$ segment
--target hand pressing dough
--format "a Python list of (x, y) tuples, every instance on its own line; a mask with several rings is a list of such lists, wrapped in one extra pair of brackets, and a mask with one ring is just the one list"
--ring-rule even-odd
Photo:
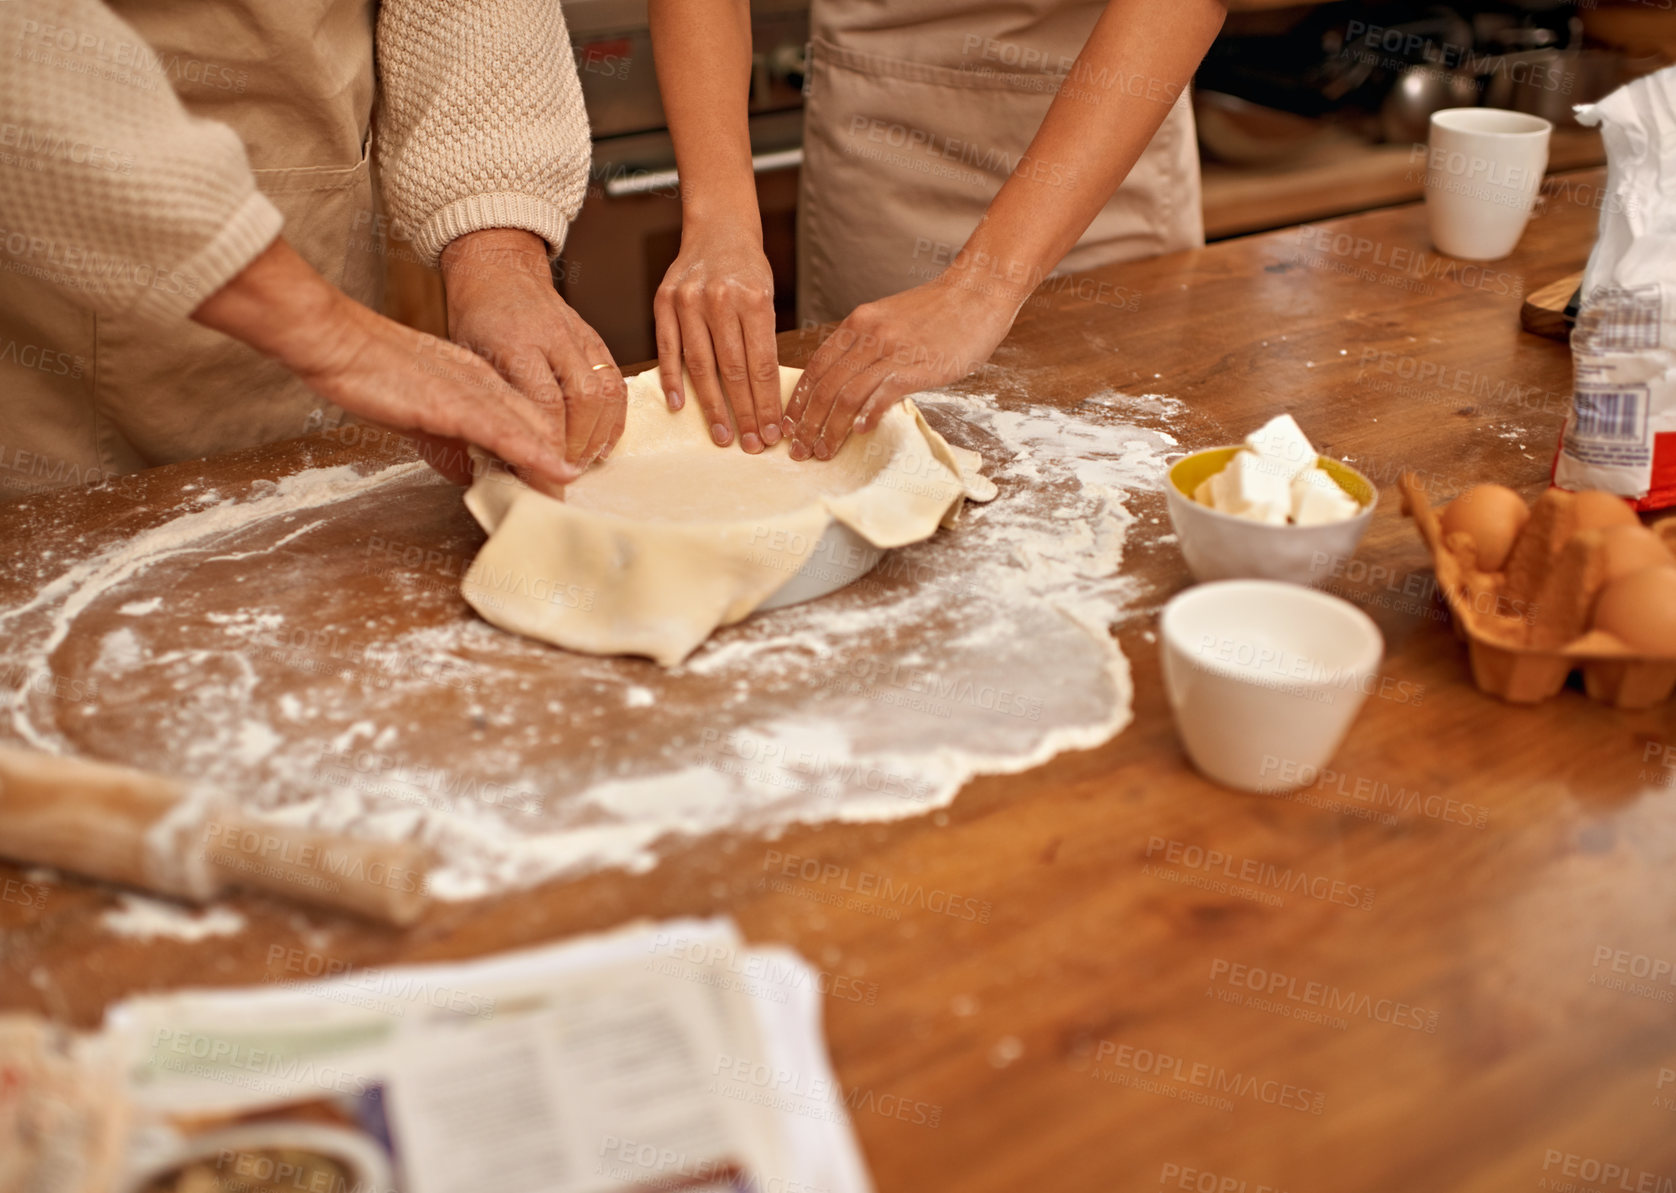
[[(569, 486), (562, 501), (539, 494), (502, 470), (482, 474), (465, 496), (470, 511), (490, 536), (461, 583), (464, 597), (491, 624), (584, 653), (645, 655), (668, 667), (681, 662), (718, 627), (739, 621), (767, 602), (805, 566), (841, 567), (843, 560), (816, 558), (817, 546), (835, 521), (875, 548), (892, 548), (927, 538), (957, 514), (965, 497), (989, 501), (997, 490), (979, 474), (977, 454), (952, 447), (927, 425), (911, 400), (892, 407), (871, 434), (851, 436), (834, 460), (794, 462), (784, 441), (759, 455), (714, 446), (689, 385), (683, 410), (669, 413), (654, 369), (629, 379), (626, 429), (611, 457)], [(780, 369), (782, 403), (788, 400), (801, 370)]]

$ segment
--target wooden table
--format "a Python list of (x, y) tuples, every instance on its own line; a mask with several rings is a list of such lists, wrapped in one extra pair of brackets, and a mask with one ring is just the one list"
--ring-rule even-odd
[[(1572, 689), (1540, 707), (1506, 707), (1471, 687), (1463, 651), (1426, 588), (1427, 560), (1392, 488), (1400, 469), (1420, 470), (1439, 497), (1484, 478), (1536, 492), (1544, 485), (1570, 379), (1566, 347), (1518, 331), (1519, 294), (1580, 267), (1594, 236), (1598, 173), (1558, 178), (1514, 257), (1480, 268), (1431, 256), (1418, 205), (1235, 241), (1096, 274), (1141, 294), (1137, 311), (1080, 300), (1070, 289), (1029, 308), (995, 362), (1028, 380), (1030, 400), (1068, 403), (1105, 386), (1180, 397), (1192, 412), (1171, 429), (1188, 448), (1230, 440), (1287, 407), (1327, 453), (1352, 457), (1382, 485), (1382, 501), (1359, 559), (1371, 567), (1338, 585), (1382, 626), (1393, 696), (1370, 698), (1328, 781), (1287, 799), (1236, 795), (1203, 781), (1184, 764), (1163, 700), (1153, 632), (1158, 605), (1188, 582), (1176, 547), (1161, 539), (1162, 495), (1142, 494), (1125, 566), (1145, 587), (1134, 614), (1115, 631), (1135, 673), (1135, 722), (1115, 740), (1018, 776), (974, 781), (946, 813), (890, 823), (799, 828), (774, 841), (706, 838), (681, 845), (651, 874), (604, 873), (479, 903), (446, 905), (403, 936), (245, 900), (251, 931), (202, 944), (116, 940), (95, 925), (109, 893), (65, 880), (21, 899), (22, 872), (0, 866), (0, 1003), (90, 1026), (109, 999), (138, 990), (271, 979), (269, 949), (304, 939), (355, 965), (473, 956), (651, 916), (732, 914), (752, 940), (789, 942), (817, 965), (866, 984), (872, 1000), (827, 999), (827, 1038), (842, 1083), (873, 1095), (852, 1116), (880, 1190), (1276, 1189), (1310, 1193), (1672, 1187), (1676, 1162), (1676, 812), (1671, 808), (1676, 708), (1614, 713)], [(182, 488), (362, 458), (366, 450), (316, 439), (149, 473), (102, 492), (55, 495), (3, 516), (3, 558), (27, 561), (51, 533), (117, 535)], [(804, 857), (989, 903), (987, 923), (910, 907), (894, 922), (759, 886), (778, 855)], [(251, 573), (259, 583), (309, 584), (310, 561), (291, 556)], [(78, 739), (92, 753), (120, 757), (122, 733), (93, 719)], [(879, 1113), (888, 1096), (937, 1108), (935, 1126)], [(470, 524), (420, 522), (407, 535), (471, 544)], [(9, 570), (0, 605), (25, 598), (34, 568)], [(1276, 900), (1261, 876), (1290, 871), (1309, 877)], [(811, 338), (786, 337), (788, 359), (806, 356)]]
[[(1212, 160), (1202, 162), (1202, 204), (1207, 238), (1216, 239), (1420, 199), (1423, 192), (1424, 169), (1415, 169), (1415, 145), (1372, 144), (1346, 131), (1336, 130), (1294, 158), (1270, 165), (1233, 165)], [(1550, 141), (1549, 170), (1568, 171), (1601, 165), (1606, 156), (1599, 132), (1577, 128), (1555, 128)]]

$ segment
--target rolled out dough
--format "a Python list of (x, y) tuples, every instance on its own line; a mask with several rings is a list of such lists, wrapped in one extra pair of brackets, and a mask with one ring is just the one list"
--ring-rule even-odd
[[(794, 462), (784, 441), (757, 456), (712, 444), (691, 389), (681, 412), (668, 412), (653, 369), (629, 379), (626, 429), (612, 457), (570, 485), (562, 502), (536, 492), (504, 471), (486, 472), (469, 489), (465, 504), (490, 536), (461, 583), (463, 596), (485, 619), (499, 627), (585, 653), (645, 655), (668, 667), (681, 662), (719, 626), (743, 620), (800, 570), (833, 520), (840, 522), (877, 547), (890, 548), (925, 539), (958, 513), (964, 498), (989, 500), (995, 486), (979, 474), (977, 454), (952, 447), (928, 426), (911, 400), (895, 405), (868, 436), (852, 436), (832, 461)], [(788, 400), (801, 370), (781, 368), (782, 403)]]

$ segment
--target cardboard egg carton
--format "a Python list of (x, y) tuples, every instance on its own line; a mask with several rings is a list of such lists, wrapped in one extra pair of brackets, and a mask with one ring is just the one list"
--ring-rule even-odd
[[(1570, 534), (1564, 516), (1571, 494), (1552, 489), (1534, 508), (1501, 572), (1485, 572), (1476, 567), (1476, 549), (1470, 535), (1446, 534), (1417, 478), (1405, 473), (1398, 482), (1404, 512), (1413, 518), (1432, 554), (1437, 582), (1449, 606), (1457, 633), (1468, 642), (1473, 681), (1482, 690), (1512, 703), (1538, 703), (1560, 692), (1572, 670), (1582, 669), (1586, 692), (1593, 698), (1622, 709), (1646, 708), (1665, 701), (1676, 688), (1676, 657), (1656, 657), (1637, 652), (1609, 633), (1588, 628), (1588, 617), (1602, 577), (1598, 533), (1587, 531)], [(1676, 518), (1652, 527), (1676, 555)]]

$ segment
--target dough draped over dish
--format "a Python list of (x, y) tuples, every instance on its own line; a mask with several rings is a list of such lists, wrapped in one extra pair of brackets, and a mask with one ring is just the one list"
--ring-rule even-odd
[[(851, 436), (833, 461), (792, 462), (783, 442), (757, 456), (713, 445), (689, 385), (682, 411), (668, 411), (653, 369), (629, 379), (626, 428), (611, 458), (568, 487), (564, 501), (538, 493), (502, 469), (483, 472), (465, 495), (466, 506), (490, 536), (462, 580), (462, 595), (489, 623), (583, 653), (644, 655), (667, 667), (680, 663), (718, 627), (740, 621), (766, 602), (810, 561), (831, 524), (837, 521), (876, 548), (887, 549), (926, 539), (957, 515), (965, 498), (986, 501), (995, 496), (995, 486), (978, 472), (978, 454), (951, 446), (927, 424), (910, 399), (891, 408), (871, 434)], [(780, 368), (782, 403), (788, 399), (802, 370)]]

